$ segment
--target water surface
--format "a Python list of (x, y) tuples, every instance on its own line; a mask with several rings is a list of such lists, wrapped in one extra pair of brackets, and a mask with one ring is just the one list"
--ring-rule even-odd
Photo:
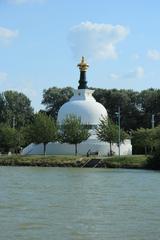
[(159, 189), (160, 183), (160, 172), (140, 170), (102, 169), (55, 168), (25, 167), (0, 167), (0, 240), (91, 240), (95, 239), (100, 240), (160, 240), (160, 193)]

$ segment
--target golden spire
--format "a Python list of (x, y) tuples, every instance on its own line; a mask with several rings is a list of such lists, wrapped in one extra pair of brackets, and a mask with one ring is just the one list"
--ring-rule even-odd
[(85, 61), (83, 55), (81, 61), (77, 66), (78, 68), (79, 66), (80, 71), (86, 71), (89, 66)]

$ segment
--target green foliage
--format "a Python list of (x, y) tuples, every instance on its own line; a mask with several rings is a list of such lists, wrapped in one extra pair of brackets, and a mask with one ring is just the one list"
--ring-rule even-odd
[(148, 167), (154, 169), (158, 169), (159, 171), (160, 167), (160, 125), (158, 126), (154, 129), (154, 151), (153, 151), (151, 156), (148, 157), (148, 159), (147, 164), (148, 162)]
[(141, 106), (143, 114), (143, 127), (146, 128), (150, 128), (151, 126), (151, 118), (153, 113), (155, 116), (155, 125), (157, 126), (159, 124), (160, 120), (160, 89), (154, 89), (150, 88), (152, 89), (144, 90), (139, 94), (139, 101), (141, 104)]
[(46, 107), (46, 110), (47, 114), (52, 116), (55, 120), (57, 117), (57, 115), (60, 108), (64, 103), (68, 101), (73, 94), (72, 92), (72, 88), (71, 87), (61, 88), (53, 87), (46, 90), (46, 88), (43, 92), (43, 96), (42, 105), (43, 103)]
[(15, 129), (16, 128), (12, 128), (6, 124), (0, 124), (0, 146), (1, 150), (7, 152), (12, 150), (14, 152), (18, 150), (20, 148), (22, 140), (22, 136), (20, 131)]
[(98, 139), (102, 141), (107, 142), (113, 143), (117, 141), (118, 131), (118, 126), (112, 122), (113, 121), (107, 118), (109, 117), (104, 117), (106, 118), (101, 119), (99, 124), (97, 128), (97, 133)]
[[(117, 118), (115, 113), (118, 109), (119, 106), (121, 110), (121, 127), (127, 131), (134, 130), (141, 128), (151, 128), (151, 120), (152, 114), (155, 114), (155, 127), (160, 123), (160, 89), (150, 89), (139, 92), (131, 90), (127, 90), (123, 89), (119, 90), (115, 89), (95, 89), (94, 96), (96, 100), (104, 105), (108, 112), (109, 116), (115, 124), (117, 122)], [(51, 115), (56, 119), (59, 108), (72, 96), (72, 89), (68, 87), (60, 89), (60, 88), (53, 87), (48, 89), (49, 90), (44, 90), (42, 103), (46, 106), (46, 112)]]
[(154, 154), (149, 156), (147, 160), (147, 166), (149, 169), (160, 170), (160, 151), (158, 148), (154, 153)]
[[(119, 106), (121, 110), (121, 127), (129, 132), (133, 130), (144, 128), (150, 129), (151, 125), (151, 118), (153, 113), (155, 116), (155, 127), (160, 123), (160, 89), (154, 89), (150, 88), (152, 89), (145, 90), (141, 92), (137, 92), (132, 90), (128, 90), (120, 89), (122, 90), (112, 89), (96, 89), (94, 93), (96, 100), (104, 105), (108, 112), (110, 118), (113, 122), (118, 124), (117, 121), (117, 117), (115, 113), (118, 109)], [(6, 91), (0, 94), (0, 123), (4, 123), (19, 130), (20, 130), (21, 140), (21, 145), (28, 144), (30, 140), (29, 134), (25, 134), (25, 144), (24, 142), (22, 129), (33, 122), (34, 115), (30, 100), (22, 93), (19, 93), (15, 91)], [(47, 90), (44, 90), (42, 103), (46, 106), (46, 114), (52, 116), (56, 119), (59, 108), (73, 95), (72, 88), (68, 87), (64, 88), (58, 88), (54, 87)], [(149, 140), (141, 141), (136, 140), (136, 135), (135, 137), (133, 133), (133, 137), (132, 141), (133, 145), (133, 149), (137, 150), (142, 148), (147, 149), (146, 152), (152, 152), (155, 147), (152, 139), (154, 136), (153, 135), (149, 141), (150, 143), (145, 142)], [(155, 144), (158, 144), (158, 138), (155, 137), (157, 139)], [(121, 136), (123, 136), (123, 132), (121, 132)]]
[(148, 153), (152, 153), (154, 146), (155, 148), (156, 141), (155, 136), (156, 138), (156, 129), (140, 128), (133, 132), (132, 137), (132, 143), (133, 147), (135, 147), (144, 148), (145, 156)]
[(96, 89), (94, 93), (94, 96), (98, 102), (102, 103), (108, 111), (109, 117), (113, 122), (117, 123), (117, 118), (115, 113), (118, 111), (118, 107), (120, 107), (121, 111), (121, 127), (126, 130), (135, 129), (140, 126), (141, 126), (141, 110), (136, 106), (140, 103), (138, 103), (138, 97), (139, 93), (132, 90), (128, 90), (120, 89), (122, 90), (112, 89)]
[(44, 144), (44, 156), (46, 153), (46, 147), (47, 143), (52, 141), (53, 143), (57, 138), (57, 127), (53, 119), (50, 117), (43, 113), (38, 113), (37, 115), (36, 113), (32, 124), (31, 125), (26, 127), (25, 132), (25, 136), (27, 141), (33, 142), (37, 144), (42, 143)]
[(30, 104), (31, 104), (30, 100), (22, 93), (19, 93), (15, 91), (6, 91), (0, 94), (0, 122), (6, 123), (12, 127), (20, 128), (31, 122), (33, 118), (33, 110)]
[(133, 132), (132, 141), (133, 148), (137, 147), (138, 148), (144, 148), (145, 152), (145, 154), (150, 154), (148, 157), (147, 163), (147, 167), (150, 169), (160, 169), (160, 125), (155, 128), (150, 129), (146, 128), (147, 129), (143, 128), (137, 129), (137, 130)]
[(61, 126), (60, 125), (59, 140), (60, 142), (65, 143), (74, 144), (75, 146), (75, 155), (77, 155), (77, 144), (81, 143), (83, 141), (87, 140), (90, 135), (89, 132), (89, 128), (88, 130), (87, 126), (82, 125), (81, 120), (82, 119), (78, 118), (74, 115), (69, 115), (63, 122)]
[[(110, 143), (110, 155), (112, 155), (112, 145), (113, 143), (117, 143), (118, 145), (119, 131), (118, 125), (114, 124), (112, 120), (107, 117), (101, 119), (96, 132), (99, 140)], [(128, 135), (121, 129), (120, 132), (120, 141), (123, 142), (125, 138), (126, 139)]]

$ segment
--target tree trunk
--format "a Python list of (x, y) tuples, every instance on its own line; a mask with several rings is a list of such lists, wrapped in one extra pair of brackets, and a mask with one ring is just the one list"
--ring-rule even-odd
[(147, 146), (145, 146), (145, 155), (147, 155)]
[(43, 150), (44, 156), (46, 156), (46, 147), (47, 143), (44, 143), (44, 152)]
[(75, 144), (75, 154), (77, 157), (77, 144)]
[(112, 156), (112, 143), (110, 141), (110, 156)]

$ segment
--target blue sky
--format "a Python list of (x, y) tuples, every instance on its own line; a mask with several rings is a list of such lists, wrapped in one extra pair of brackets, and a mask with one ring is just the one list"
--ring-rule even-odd
[(132, 1), (126, 0), (98, 0), (100, 1), (86, 0), (77, 1), (69, 0), (0, 0), (0, 92), (7, 90), (15, 90), (24, 93), (32, 102), (31, 104), (36, 111), (43, 107), (41, 105), (43, 90), (53, 86), (60, 87), (70, 86), (76, 88), (79, 77), (79, 71), (76, 66), (80, 61), (81, 55), (85, 56), (90, 67), (87, 73), (88, 86), (104, 88), (132, 89), (138, 91), (152, 87), (155, 88), (160, 88), (160, 35), (159, 30), (160, 16), (159, 12), (160, 6), (160, 0), (147, 1), (145, 0), (136, 0)]

